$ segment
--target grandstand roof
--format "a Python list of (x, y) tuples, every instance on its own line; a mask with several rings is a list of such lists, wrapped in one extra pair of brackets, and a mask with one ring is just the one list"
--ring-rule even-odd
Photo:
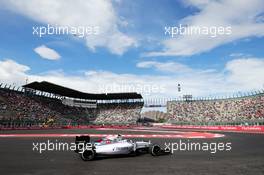
[(44, 81), (40, 82), (34, 82), (27, 84), (22, 87), (27, 88), (55, 94), (62, 96), (74, 98), (84, 99), (99, 100), (105, 100), (124, 99), (142, 99), (142, 95), (134, 92), (128, 93), (110, 93), (96, 94), (86, 93), (75, 90), (65, 87), (48, 82)]

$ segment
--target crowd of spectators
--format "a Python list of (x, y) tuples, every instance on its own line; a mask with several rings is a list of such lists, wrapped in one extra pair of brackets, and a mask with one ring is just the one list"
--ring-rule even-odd
[(131, 123), (135, 124), (140, 117), (141, 110), (143, 105), (143, 103), (120, 103), (118, 104), (100, 104), (98, 107), (98, 113), (96, 118), (94, 122), (97, 123)]
[(95, 108), (88, 108), (72, 106), (64, 105), (61, 99), (53, 98), (31, 94), (26, 94), (23, 92), (16, 91), (8, 89), (0, 88), (0, 123), (13, 123), (40, 124), (52, 119), (54, 123), (66, 125), (71, 124), (78, 124), (99, 123), (135, 123), (140, 116), (140, 114), (143, 103), (139, 104), (135, 103), (111, 104), (100, 104)]
[(15, 121), (27, 123), (37, 123), (39, 124), (51, 119), (57, 123), (72, 124), (70, 123), (80, 124), (92, 122), (102, 124), (110, 123), (135, 124), (138, 120), (143, 117), (151, 119), (155, 121), (164, 121), (189, 122), (193, 123), (198, 122), (219, 122), (242, 121), (251, 121), (264, 120), (264, 94), (262, 93), (254, 95), (236, 98), (213, 100), (201, 100), (179, 101), (169, 101), (167, 104), (167, 112), (151, 111), (143, 113), (141, 117), (141, 110), (143, 106), (143, 102), (135, 102), (111, 103), (97, 104), (97, 108), (88, 108), (64, 105), (61, 99), (42, 96), (31, 94), (26, 94), (23, 92), (2, 88), (0, 88), (0, 122), (10, 123)]
[(84, 108), (72, 107), (63, 105), (60, 99), (50, 98), (42, 96), (28, 95), (23, 94), (25, 93), (10, 90), (0, 89), (0, 121), (12, 122), (16, 121), (17, 122), (38, 123), (42, 123), (49, 119), (52, 119), (58, 123), (63, 123), (80, 122), (87, 122), (92, 115), (94, 115), (93, 110), (89, 110)]
[(148, 119), (159, 122), (160, 121), (164, 121), (168, 119), (168, 114), (165, 112), (154, 110), (150, 110), (152, 111), (147, 111), (142, 113), (141, 116), (141, 118), (146, 119)]
[(182, 101), (174, 101), (168, 102), (167, 107), (167, 111), (169, 115), (169, 119), (172, 119), (177, 122), (211, 122), (209, 121), (218, 122), (243, 121), (255, 120), (255, 121), (264, 119), (264, 94), (259, 94), (245, 97), (233, 98), (229, 99), (209, 100)]

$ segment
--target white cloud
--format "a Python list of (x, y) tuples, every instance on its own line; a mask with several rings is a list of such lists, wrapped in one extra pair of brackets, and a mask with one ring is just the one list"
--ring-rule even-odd
[(231, 61), (227, 63), (226, 68), (226, 69), (229, 73), (228, 80), (230, 82), (232, 82), (237, 85), (241, 86), (241, 88), (249, 86), (256, 87), (259, 85), (263, 85), (261, 86), (264, 87), (264, 61), (263, 59), (251, 58), (248, 58), (244, 59), (236, 59)]
[(185, 0), (182, 2), (186, 4), (185, 5), (189, 6), (193, 6), (198, 8), (202, 8), (210, 3), (210, 0)]
[(1, 82), (5, 82), (11, 84), (15, 83), (20, 84), (24, 83), (26, 79), (27, 75), (26, 72), (30, 70), (30, 69), (28, 66), (20, 64), (16, 62), (11, 59), (4, 59), (2, 62), (0, 59), (0, 80)]
[(159, 71), (163, 72), (167, 72), (171, 73), (172, 72), (176, 72), (181, 73), (188, 72), (192, 71), (192, 69), (185, 65), (180, 63), (174, 62), (165, 62), (165, 63), (154, 61), (145, 61), (137, 63), (137, 67), (140, 68), (154, 68)]
[(56, 60), (60, 59), (61, 56), (54, 50), (45, 46), (46, 45), (41, 45), (34, 49), (35, 52), (43, 58), (45, 59), (52, 60)]
[(119, 25), (123, 22), (118, 17), (114, 9), (110, 0), (84, 0), (63, 0), (65, 1), (57, 0), (58, 1), (50, 0), (41, 1), (37, 0), (26, 0), (22, 1), (12, 0), (5, 0), (0, 2), (0, 4), (8, 9), (26, 16), (40, 23), (62, 26), (76, 27), (77, 28), (81, 26), (94, 27), (99, 27), (99, 35), (87, 35), (85, 40), (86, 46), (95, 52), (96, 47), (104, 47), (110, 50), (111, 53), (122, 55), (129, 47), (133, 47), (137, 45), (136, 39), (123, 33), (119, 29)]
[[(210, 1), (206, 0), (190, 0), (184, 3), (193, 6), (200, 10), (199, 12), (184, 18), (178, 23), (181, 24), (186, 25), (190, 28), (195, 26), (200, 28), (205, 27), (209, 28), (213, 26), (220, 27), (232, 27), (232, 35), (220, 35), (214, 38), (209, 35), (202, 34), (184, 35), (180, 35), (175, 38), (167, 39), (163, 41), (163, 50), (159, 51), (151, 52), (143, 54), (145, 56), (187, 56), (209, 51), (212, 49), (224, 44), (226, 44), (243, 38), (252, 37), (263, 37), (264, 33), (264, 26), (263, 21), (259, 21), (261, 13), (263, 18), (264, 2), (261, 0), (250, 0), (252, 1), (244, 0), (239, 1), (235, 0), (220, 0), (222, 1), (214, 0)], [(172, 25), (177, 26), (177, 23)]]
[[(198, 70), (187, 67), (191, 70), (184, 73), (176, 71), (170, 74), (162, 75), (147, 75), (125, 74), (118, 74), (113, 72), (105, 71), (88, 70), (78, 75), (71, 75), (65, 74), (62, 70), (56, 71), (52, 71), (40, 74), (32, 74), (27, 71), (31, 70), (28, 66), (17, 63), (12, 60), (8, 60), (0, 61), (0, 82), (23, 84), (28, 76), (30, 82), (35, 81), (48, 81), (82, 91), (92, 93), (115, 92), (128, 92), (136, 91), (142, 93), (146, 98), (151, 97), (169, 97), (167, 98), (176, 97), (185, 94), (191, 94), (195, 96), (207, 96), (210, 94), (223, 94), (241, 91), (249, 91), (253, 89), (264, 89), (264, 69), (264, 58), (244, 58), (242, 59), (235, 59), (226, 63), (225, 69), (218, 71)], [(162, 63), (156, 63), (154, 64), (141, 64), (140, 68), (153, 68), (158, 69), (154, 65), (160, 66)], [(182, 87), (182, 92), (177, 92), (177, 86), (179, 82)]]
[(235, 58), (251, 58), (252, 56), (253, 55), (249, 54), (237, 52), (238, 53), (232, 53), (228, 56)]

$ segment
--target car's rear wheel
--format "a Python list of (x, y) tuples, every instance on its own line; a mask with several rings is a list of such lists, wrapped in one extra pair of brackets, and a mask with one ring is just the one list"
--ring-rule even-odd
[(89, 161), (94, 159), (95, 157), (95, 151), (93, 150), (85, 150), (84, 152), (80, 154), (81, 159), (85, 161)]

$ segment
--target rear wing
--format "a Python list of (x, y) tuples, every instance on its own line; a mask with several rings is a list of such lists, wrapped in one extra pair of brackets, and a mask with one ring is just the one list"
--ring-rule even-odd
[(90, 141), (90, 136), (76, 136), (75, 141), (76, 145), (77, 144), (81, 142), (89, 143)]
[(78, 153), (84, 148), (84, 145), (87, 145), (85, 144), (90, 143), (90, 136), (76, 136), (75, 141), (76, 147), (75, 152)]

